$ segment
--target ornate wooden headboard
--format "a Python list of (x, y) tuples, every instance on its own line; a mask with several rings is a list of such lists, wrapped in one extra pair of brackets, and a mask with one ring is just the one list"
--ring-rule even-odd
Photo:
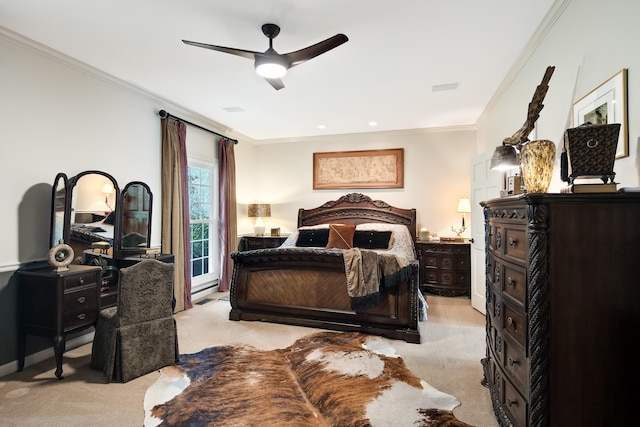
[(403, 224), (407, 226), (414, 241), (416, 240), (416, 209), (405, 209), (394, 207), (381, 200), (373, 200), (369, 197), (360, 193), (350, 193), (334, 201), (329, 201), (316, 208), (310, 209), (299, 209), (298, 216), (298, 227), (332, 223), (352, 224), (373, 223)]

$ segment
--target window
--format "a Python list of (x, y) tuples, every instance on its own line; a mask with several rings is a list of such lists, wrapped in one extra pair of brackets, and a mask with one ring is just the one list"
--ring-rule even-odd
[(192, 294), (213, 286), (218, 283), (219, 273), (218, 262), (215, 258), (217, 253), (217, 211), (216, 204), (217, 199), (215, 182), (217, 178), (216, 164), (212, 163), (190, 159), (188, 166), (188, 183), (190, 214), (190, 240), (191, 260)]

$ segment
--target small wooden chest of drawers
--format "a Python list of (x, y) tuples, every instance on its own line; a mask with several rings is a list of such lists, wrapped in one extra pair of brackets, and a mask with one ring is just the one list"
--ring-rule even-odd
[(416, 241), (416, 250), (420, 265), (420, 284), (422, 289), (427, 292), (443, 296), (458, 296), (465, 295), (470, 296), (470, 244), (466, 242), (438, 242)]
[(58, 272), (54, 267), (48, 267), (26, 270), (18, 270), (20, 309), (18, 359), (18, 371), (24, 368), (26, 340), (28, 334), (52, 338), (56, 362), (56, 377), (62, 380), (62, 356), (65, 350), (65, 340), (68, 333), (75, 332), (93, 326), (96, 322), (99, 310), (100, 278), (101, 268), (96, 266), (70, 265), (68, 270)]

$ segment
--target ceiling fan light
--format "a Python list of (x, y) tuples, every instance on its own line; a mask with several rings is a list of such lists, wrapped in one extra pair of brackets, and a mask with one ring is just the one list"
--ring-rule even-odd
[(281, 64), (277, 63), (270, 63), (266, 62), (261, 64), (256, 65), (256, 70), (257, 74), (264, 78), (280, 78), (285, 75), (287, 70), (286, 67)]

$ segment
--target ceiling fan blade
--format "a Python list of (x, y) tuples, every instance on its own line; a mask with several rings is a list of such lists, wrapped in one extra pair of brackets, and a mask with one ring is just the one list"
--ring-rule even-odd
[(279, 90), (285, 87), (284, 86), (284, 85), (280, 79), (276, 78), (267, 78), (265, 79), (274, 89)]
[(255, 54), (260, 53), (252, 51), (225, 47), (202, 43), (185, 40), (182, 40), (185, 44), (217, 51), (223, 52), (247, 58), (253, 60), (255, 59)]
[(290, 63), (290, 67), (298, 65), (330, 50), (348, 41), (348, 37), (343, 34), (338, 34), (318, 43), (297, 51), (292, 52), (282, 55), (286, 57)]

